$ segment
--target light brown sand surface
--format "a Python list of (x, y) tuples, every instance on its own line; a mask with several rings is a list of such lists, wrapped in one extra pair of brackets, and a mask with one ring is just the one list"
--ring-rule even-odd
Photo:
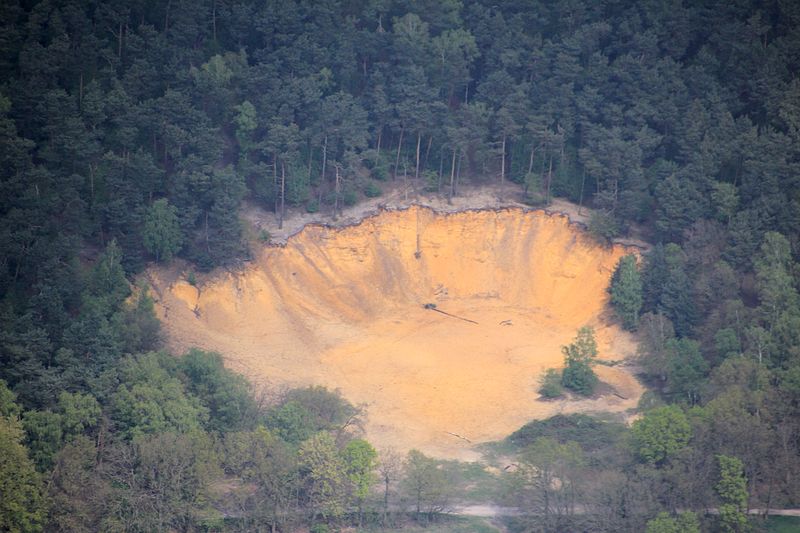
[[(150, 272), (159, 300), (157, 305), (172, 347), (179, 351), (195, 345), (225, 354), (228, 365), (255, 380), (275, 387), (320, 384), (339, 389), (350, 402), (368, 405), (367, 437), (376, 445), (405, 450), (415, 447), (435, 456), (470, 459), (473, 444), (506, 436), (529, 420), (563, 412), (604, 410), (621, 411), (635, 406), (642, 387), (621, 367), (597, 366), (597, 372), (617, 393), (594, 399), (548, 402), (537, 400), (537, 379), (545, 368), (562, 366), (561, 346), (571, 341), (579, 327), (588, 324), (596, 329), (601, 358), (618, 360), (633, 354), (634, 344), (629, 335), (607, 321), (607, 283), (619, 258), (630, 251), (619, 245), (609, 248), (598, 246), (565, 216), (514, 208), (441, 214), (419, 206), (372, 215), (356, 225), (336, 229), (311, 225), (289, 238), (284, 247), (269, 247), (241, 273), (216, 273), (195, 288), (182, 279), (172, 282), (164, 272)], [(423, 308), (426, 303), (476, 324)]]

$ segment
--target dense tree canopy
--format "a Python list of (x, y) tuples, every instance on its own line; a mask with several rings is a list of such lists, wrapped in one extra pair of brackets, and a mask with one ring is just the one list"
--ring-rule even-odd
[[(318, 386), (289, 392), (267, 402), (222, 364), (222, 356), (193, 350), (179, 360), (163, 352), (149, 288), (133, 281), (149, 261), (187, 260), (198, 269), (235, 266), (247, 258), (249, 234), (239, 217), (243, 200), (273, 212), (281, 224), (288, 208), (339, 216), (343, 207), (394, 186), (451, 196), (465, 193), (468, 184), (517, 184), (519, 199), (539, 207), (559, 196), (590, 208), (589, 229), (603, 244), (623, 235), (650, 241), (639, 262), (623, 257), (609, 291), (618, 316), (639, 337), (642, 372), (652, 390), (627, 438), (575, 448), (569, 439), (541, 441), (524, 452), (527, 502), (539, 509), (546, 488), (536, 476), (543, 465), (563, 476), (574, 493), (554, 495), (566, 505), (550, 529), (614, 531), (695, 530), (695, 515), (673, 513), (720, 507), (720, 519), (703, 517), (699, 527), (747, 528), (746, 505), (800, 505), (800, 267), (800, 13), (794, 2), (673, 1), (299, 0), (132, 1), (10, 0), (0, 6), (0, 453), (3, 496), (0, 500), (0, 529), (73, 531), (223, 528), (224, 516), (238, 516), (240, 529), (281, 528), (311, 518), (337, 520), (363, 505), (374, 457), (358, 437), (363, 409)], [(444, 508), (450, 487), (439, 462), (416, 451), (405, 462), (402, 489), (420, 515)], [(592, 347), (580, 338), (567, 348), (562, 383), (584, 394), (593, 390)], [(210, 484), (229, 475), (230, 500), (216, 501)], [(570, 512), (578, 496), (589, 513)]]

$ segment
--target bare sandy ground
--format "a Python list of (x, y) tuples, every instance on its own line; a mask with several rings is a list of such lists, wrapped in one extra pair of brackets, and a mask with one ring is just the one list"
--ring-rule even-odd
[[(643, 388), (623, 367), (596, 367), (601, 378), (616, 392), (596, 399), (548, 402), (538, 400), (537, 381), (543, 370), (563, 364), (560, 347), (572, 340), (578, 328), (588, 323), (596, 328), (601, 358), (617, 360), (633, 355), (635, 347), (632, 337), (607, 320), (607, 286), (617, 260), (630, 250), (624, 246), (602, 247), (589, 240), (567, 216), (509, 206), (491, 190), (430, 209), (416, 206), (368, 216), (356, 225), (340, 227), (307, 226), (302, 216), (287, 220), (282, 233), (270, 225), (272, 237), (285, 245), (266, 247), (240, 272), (216, 272), (192, 286), (174, 272), (151, 270), (148, 275), (158, 297), (157, 307), (174, 351), (196, 346), (224, 353), (228, 365), (267, 387), (283, 387), (321, 384), (341, 391), (351, 402), (366, 405), (368, 411), (367, 436), (377, 447), (416, 448), (442, 458), (475, 459), (474, 444), (503, 437), (530, 420), (563, 412), (622, 411), (635, 407)], [(249, 210), (248, 221), (263, 227), (270, 222), (255, 210)], [(356, 223), (371, 207), (363, 207), (338, 222)], [(423, 308), (428, 303), (469, 322)], [(463, 211), (488, 204), (491, 210)]]

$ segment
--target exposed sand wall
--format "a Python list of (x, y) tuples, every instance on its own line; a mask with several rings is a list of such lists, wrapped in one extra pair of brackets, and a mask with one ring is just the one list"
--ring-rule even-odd
[[(342, 229), (311, 225), (289, 239), (284, 247), (269, 247), (241, 273), (218, 273), (197, 289), (182, 279), (170, 284), (157, 272), (150, 273), (159, 297), (158, 307), (173, 349), (198, 346), (223, 352), (230, 366), (255, 380), (275, 386), (318, 384), (340, 389), (349, 400), (369, 406), (368, 437), (380, 446), (415, 447), (439, 456), (469, 457), (470, 443), (451, 434), (461, 435), (474, 443), (503, 437), (531, 419), (568, 411), (622, 410), (635, 406), (642, 388), (620, 368), (597, 367), (598, 373), (626, 399), (616, 396), (569, 402), (541, 402), (536, 399), (537, 378), (545, 368), (562, 365), (561, 346), (572, 340), (578, 328), (588, 323), (597, 329), (601, 358), (620, 359), (632, 354), (634, 347), (630, 336), (606, 322), (608, 281), (619, 258), (630, 250), (618, 245), (608, 248), (598, 246), (564, 216), (514, 208), (441, 214), (426, 208), (412, 207), (405, 210), (387, 211)], [(435, 303), (438, 309), (479, 322), (474, 324), (424, 309), (424, 303)]]

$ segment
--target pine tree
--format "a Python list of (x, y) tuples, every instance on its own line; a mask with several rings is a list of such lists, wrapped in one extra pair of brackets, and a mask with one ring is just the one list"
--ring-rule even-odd
[(145, 248), (155, 256), (156, 260), (169, 262), (180, 249), (183, 242), (183, 237), (177, 215), (177, 209), (169, 203), (165, 197), (154, 202), (146, 211), (142, 236)]
[(636, 263), (636, 258), (633, 254), (621, 257), (611, 281), (610, 291), (612, 304), (623, 322), (623, 326), (629, 330), (635, 330), (638, 325), (640, 311), (643, 303), (642, 282)]

